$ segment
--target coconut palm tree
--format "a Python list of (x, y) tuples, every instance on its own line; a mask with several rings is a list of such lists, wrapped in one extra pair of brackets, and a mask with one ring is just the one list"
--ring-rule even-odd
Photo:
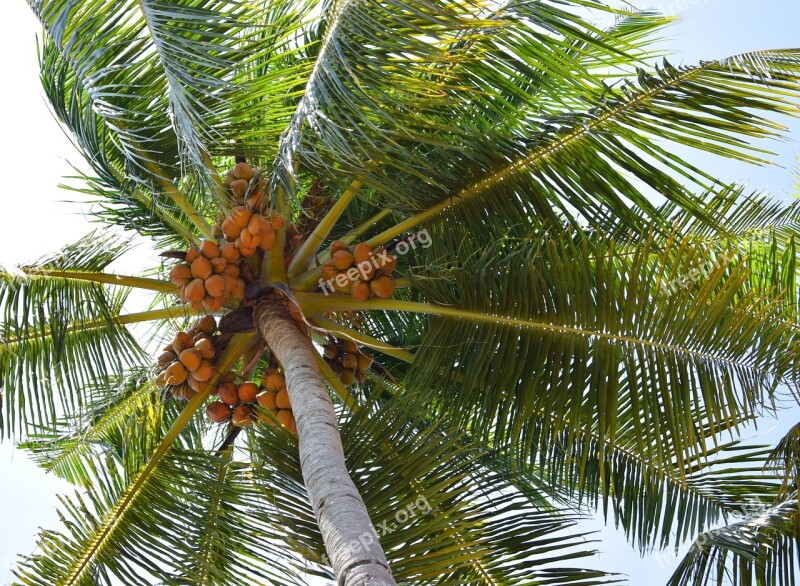
[[(800, 225), (800, 208), (722, 182), (691, 162), (698, 151), (761, 165), (770, 157), (755, 140), (785, 135), (777, 117), (798, 113), (800, 49), (765, 51), (679, 68), (658, 57), (650, 43), (671, 19), (589, 0), (172, 0), (28, 0), (47, 31), (40, 48), (41, 78), (47, 97), (92, 169), (73, 186), (93, 198), (97, 231), (50, 257), (2, 274), (1, 433), (21, 443), (45, 468), (79, 488), (62, 502), (62, 529), (42, 532), (37, 550), (15, 570), (20, 584), (305, 584), (313, 575), (343, 584), (606, 584), (620, 578), (580, 561), (594, 549), (573, 525), (598, 510), (643, 552), (697, 540), (671, 582), (697, 585), (728, 574), (735, 584), (793, 584), (797, 561), (797, 432), (774, 449), (740, 443), (744, 426), (785, 406), (797, 384), (800, 351), (795, 233)], [(144, 276), (120, 274), (131, 241), (123, 233), (152, 242), (154, 270)], [(194, 340), (175, 335), (209, 312), (220, 320)], [(275, 378), (284, 379), (293, 418), (277, 416)], [(267, 389), (246, 401), (240, 383), (262, 376)], [(130, 312), (130, 295), (150, 294), (146, 311)], [(348, 276), (355, 256), (384, 259)]]

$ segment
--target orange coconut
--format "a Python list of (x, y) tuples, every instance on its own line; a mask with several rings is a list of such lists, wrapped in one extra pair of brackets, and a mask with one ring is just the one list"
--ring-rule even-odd
[(190, 266), (184, 262), (173, 267), (170, 273), (170, 279), (175, 285), (180, 286), (186, 285), (188, 283), (192, 280), (192, 276)]
[(216, 401), (209, 404), (206, 409), (206, 416), (212, 421), (218, 423), (226, 421), (231, 418), (232, 411), (228, 405), (219, 401)]
[(248, 382), (239, 385), (238, 393), (240, 400), (247, 403), (251, 403), (255, 402), (259, 391), (259, 389), (254, 383)]

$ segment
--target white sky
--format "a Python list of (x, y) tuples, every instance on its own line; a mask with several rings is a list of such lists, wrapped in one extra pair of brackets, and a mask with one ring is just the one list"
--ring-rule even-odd
[[(79, 156), (59, 128), (45, 104), (39, 84), (35, 40), (39, 27), (23, 0), (11, 0), (4, 3), (4, 24), (0, 40), (0, 55), (6, 88), (0, 96), (0, 154), (9, 166), (0, 219), (0, 264), (7, 266), (29, 261), (63, 246), (90, 231), (79, 204), (64, 202), (76, 199), (76, 195), (56, 188), (62, 177), (71, 173), (68, 161), (81, 165)], [(670, 60), (674, 65), (693, 63), (700, 59), (712, 59), (759, 48), (800, 47), (800, 34), (796, 33), (800, 17), (800, 3), (795, 0), (672, 0), (663, 2), (660, 9), (672, 13), (684, 9), (685, 21), (671, 31), (675, 38), (665, 41), (666, 47), (683, 52)], [(11, 583), (11, 568), (17, 553), (31, 553), (35, 544), (35, 535), (40, 527), (57, 528), (56, 493), (72, 490), (67, 484), (43, 473), (6, 442), (0, 446), (0, 584)], [(794, 185), (791, 170), (800, 151), (800, 124), (792, 123), (794, 141), (771, 146), (780, 152), (779, 162), (786, 167), (759, 169), (699, 156), (700, 165), (729, 181), (746, 179), (755, 188), (767, 188), (786, 197)], [(602, 553), (592, 566), (628, 574), (632, 584), (663, 584), (676, 565), (676, 559), (669, 556), (639, 558), (621, 536), (608, 529), (602, 529)], [(779, 423), (762, 426), (765, 442), (773, 442), (783, 431), (800, 418), (796, 412)], [(143, 263), (145, 250), (134, 256), (134, 266)], [(640, 4), (658, 7), (654, 0), (641, 0)]]

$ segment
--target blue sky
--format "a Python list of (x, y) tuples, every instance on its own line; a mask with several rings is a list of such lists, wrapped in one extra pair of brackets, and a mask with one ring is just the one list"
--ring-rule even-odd
[[(16, 167), (12, 175), (16, 181), (6, 187), (0, 219), (0, 264), (9, 265), (27, 261), (76, 239), (88, 230), (79, 206), (62, 202), (74, 196), (56, 188), (62, 176), (71, 173), (67, 161), (80, 162), (73, 149), (48, 112), (38, 84), (34, 37), (39, 28), (23, 0), (11, 0), (4, 3), (4, 24), (0, 42), (0, 55), (6, 80), (11, 81), (11, 91), (5, 89), (0, 99), (0, 127), (4, 136), (0, 150), (1, 159)], [(669, 30), (661, 45), (674, 53), (669, 60), (675, 65), (693, 63), (764, 48), (800, 47), (800, 3), (795, 0), (666, 0), (660, 4), (647, 0), (633, 4), (658, 8), (669, 13), (681, 12), (684, 20)], [(43, 473), (7, 443), (0, 445), (0, 500), (3, 504), (0, 535), (0, 585), (11, 582), (10, 567), (17, 553), (31, 553), (35, 544), (35, 534), (40, 527), (57, 528), (56, 493), (72, 490), (65, 483)], [(757, 168), (707, 156), (695, 157), (705, 169), (728, 181), (746, 182), (754, 189), (767, 189), (788, 199), (797, 181), (792, 176), (800, 149), (800, 124), (790, 122), (794, 140), (768, 145), (778, 153), (777, 162), (784, 167)], [(601, 553), (591, 565), (628, 574), (632, 585), (663, 584), (677, 562), (672, 556), (640, 557), (621, 536), (597, 523), (587, 528), (601, 530)], [(800, 419), (800, 412), (794, 411), (778, 422), (765, 422), (747, 436), (771, 444), (787, 428)], [(31, 233), (31, 224), (16, 220), (29, 210), (31, 200), (36, 202), (35, 242), (19, 246)], [(34, 190), (22, 190), (33, 184)]]

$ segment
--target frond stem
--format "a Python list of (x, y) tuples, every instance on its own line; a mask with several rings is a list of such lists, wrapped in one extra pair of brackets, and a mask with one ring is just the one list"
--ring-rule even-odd
[(306, 268), (311, 257), (315, 255), (362, 185), (361, 180), (354, 180), (344, 193), (339, 197), (329, 211), (306, 239), (298, 250), (289, 266), (288, 275), (291, 279), (299, 271)]

